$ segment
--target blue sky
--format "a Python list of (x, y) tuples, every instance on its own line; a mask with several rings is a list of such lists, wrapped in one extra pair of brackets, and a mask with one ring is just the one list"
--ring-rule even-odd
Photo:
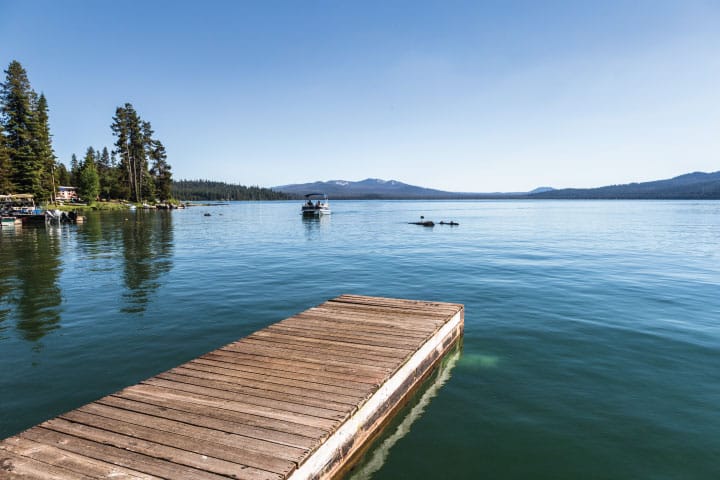
[(145, 2), (0, 0), (0, 62), (4, 70), (13, 58), (24, 64), (34, 89), (47, 95), (56, 155), (67, 164), (72, 153), (83, 154), (87, 146), (112, 146), (113, 140), (109, 127), (116, 106), (130, 101), (167, 147), (176, 178), (205, 178), (265, 186), (321, 180), (376, 177), (454, 191), (524, 191), (541, 185), (586, 187), (663, 178), (687, 172), (720, 170), (720, 1), (438, 1), (329, 1)]

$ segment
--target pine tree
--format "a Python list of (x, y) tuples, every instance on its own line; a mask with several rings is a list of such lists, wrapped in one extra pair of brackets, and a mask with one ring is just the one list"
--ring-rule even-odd
[[(127, 103), (123, 106), (117, 108), (111, 127), (114, 135), (117, 139), (112, 153), (119, 156), (119, 167), (118, 172), (120, 188), (125, 193), (124, 197), (139, 202), (144, 199), (154, 199), (158, 194), (164, 199), (170, 198), (170, 188), (171, 178), (170, 167), (166, 160), (167, 155), (164, 147), (160, 141), (153, 138), (154, 132), (150, 122), (142, 120), (131, 104)], [(149, 161), (153, 162), (153, 170), (149, 170)]]
[(109, 199), (114, 189), (113, 185), (115, 177), (111, 163), (110, 155), (107, 147), (104, 147), (102, 151), (103, 152), (97, 151), (97, 160), (96, 164), (100, 182), (100, 195), (102, 198)]
[(150, 198), (154, 199), (154, 183), (148, 169), (148, 158), (150, 155), (152, 150), (153, 136), (154, 132), (149, 121), (142, 121), (142, 138), (143, 154), (140, 158), (139, 164), (138, 166), (140, 174), (139, 175), (140, 183), (138, 187), (143, 194), (144, 198)]
[(53, 150), (49, 124), (48, 107), (46, 97), (41, 93), (34, 107), (35, 124), (35, 131), (33, 137), (33, 141), (35, 153), (38, 162), (41, 166), (41, 181), (42, 191), (41, 198), (53, 198), (55, 194), (57, 184), (55, 178), (56, 157)]
[(84, 160), (80, 168), (78, 189), (79, 195), (89, 203), (94, 202), (97, 198), (100, 190), (100, 186), (98, 174), (95, 162), (95, 152), (93, 147), (88, 147)]
[(156, 197), (155, 185), (151, 174), (148, 170), (143, 173), (143, 179), (141, 187), (142, 189), (142, 198), (154, 200)]
[(140, 117), (130, 103), (126, 103), (123, 107), (118, 107), (111, 126), (113, 133), (117, 138), (114, 152), (120, 156), (120, 171), (121, 187), (125, 194), (124, 197), (140, 202), (142, 198), (142, 185), (147, 167), (145, 152), (145, 138)]
[(79, 185), (79, 181), (80, 165), (77, 159), (77, 156), (73, 153), (71, 157), (70, 170), (69, 184), (76, 187)]
[(68, 186), (72, 185), (70, 177), (70, 173), (67, 168), (62, 162), (58, 162), (55, 171), (55, 178), (58, 186)]
[(152, 141), (152, 148), (150, 152), (150, 159), (154, 162), (150, 172), (153, 179), (156, 194), (162, 202), (172, 198), (172, 178), (171, 167), (167, 162), (167, 155), (164, 145), (158, 140)]
[(7, 141), (3, 129), (1, 122), (0, 125), (0, 194), (9, 194), (14, 190), (11, 178), (11, 166), (9, 152), (7, 145)]
[(6, 81), (1, 85), (0, 94), (0, 113), (3, 126), (6, 131), (11, 170), (11, 180), (17, 193), (30, 193), (43, 198), (45, 193), (42, 184), (43, 162), (37, 155), (37, 142), (33, 139), (38, 130), (37, 121), (34, 110), (36, 106), (36, 95), (32, 90), (25, 70), (18, 61), (12, 61), (6, 71)]

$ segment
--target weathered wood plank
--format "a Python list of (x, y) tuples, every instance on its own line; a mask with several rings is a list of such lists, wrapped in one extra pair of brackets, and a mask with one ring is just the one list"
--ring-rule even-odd
[(163, 419), (172, 420), (221, 432), (229, 433), (251, 438), (263, 440), (304, 450), (312, 450), (320, 441), (315, 438), (321, 436), (323, 432), (319, 430), (307, 432), (303, 435), (279, 431), (252, 425), (252, 421), (245, 417), (239, 417), (233, 415), (214, 412), (207, 408), (188, 408), (184, 405), (173, 404), (174, 408), (156, 405), (113, 396), (107, 396), (90, 405), (104, 405), (127, 411), (149, 415)]
[(357, 370), (353, 373), (339, 373), (317, 368), (317, 365), (308, 364), (269, 357), (246, 356), (239, 354), (233, 356), (215, 353), (205, 355), (191, 362), (193, 366), (198, 365), (216, 366), (222, 368), (255, 373), (263, 373), (270, 377), (295, 379), (302, 378), (314, 383), (344, 387), (362, 391), (378, 385), (383, 376), (369, 374), (364, 372), (362, 374)]
[[(285, 358), (260, 352), (249, 352), (234, 350), (219, 349), (199, 357), (200, 359), (209, 358), (215, 360), (232, 362), (241, 365), (250, 364), (245, 361), (259, 362), (272, 370), (280, 369), (285, 371), (288, 366), (295, 366), (303, 370), (311, 370), (312, 374), (343, 379), (349, 376), (359, 378), (358, 382), (365, 383), (374, 383), (385, 378), (387, 369), (374, 367), (367, 367), (359, 365), (346, 365), (338, 363), (306, 360), (289, 357)], [(366, 377), (372, 381), (361, 380)]]
[[(236, 401), (233, 394), (218, 396), (215, 391), (215, 396), (206, 395), (207, 389), (197, 388), (182, 389), (176, 387), (184, 385), (176, 382), (166, 382), (150, 379), (142, 383), (131, 387), (132, 393), (154, 393), (163, 397), (168, 400), (179, 401), (191, 401), (198, 404), (242, 412), (274, 419), (280, 422), (290, 422), (330, 430), (340, 422), (340, 420), (333, 420), (316, 416), (283, 410), (266, 405), (261, 405)], [(123, 396), (123, 392), (120, 392), (119, 396)]]
[(442, 312), (451, 315), (456, 313), (462, 305), (454, 303), (404, 299), (399, 299), (384, 297), (376, 297), (348, 294), (344, 294), (330, 300), (325, 304), (344, 303), (378, 306), (387, 306), (395, 308), (400, 308), (404, 310), (415, 308), (423, 312)]
[[(84, 475), (95, 478), (110, 478), (124, 480), (155, 480), (160, 478), (154, 476), (90, 458), (85, 456), (62, 450), (53, 446), (18, 437), (12, 437), (0, 443), (0, 458), (3, 450), (66, 470), (80, 476)], [(49, 478), (50, 472), (45, 472), (45, 478)], [(0, 478), (4, 478), (2, 471), (0, 467)]]
[(189, 393), (194, 393), (221, 399), (231, 400), (236, 403), (240, 403), (285, 412), (289, 412), (334, 421), (343, 421), (350, 413), (285, 401), (254, 396), (227, 390), (221, 386), (213, 387), (188, 383), (192, 380), (177, 381), (179, 379), (168, 380), (158, 377), (153, 378), (143, 381), (143, 385), (152, 385)]
[(285, 342), (272, 341), (272, 339), (247, 338), (241, 343), (228, 345), (222, 349), (233, 351), (262, 351), (277, 356), (282, 356), (286, 358), (298, 358), (323, 362), (330, 362), (345, 365), (358, 365), (370, 367), (376, 367), (388, 373), (393, 371), (397, 363), (391, 359), (382, 359), (367, 355), (354, 355), (349, 352), (327, 349), (320, 349), (316, 346), (297, 344), (292, 344)]
[(275, 400), (316, 407), (325, 410), (331, 410), (337, 412), (343, 412), (355, 405), (357, 401), (342, 403), (327, 399), (318, 398), (307, 395), (303, 396), (285, 391), (288, 388), (281, 385), (267, 383), (268, 386), (277, 385), (277, 390), (252, 388), (233, 380), (242, 381), (242, 377), (234, 377), (205, 372), (188, 368), (175, 369), (170, 373), (159, 374), (156, 378), (216, 389), (246, 395), (257, 398), (256, 402), (265, 402), (261, 399)]
[(190, 396), (179, 394), (169, 394), (161, 390), (154, 392), (150, 389), (143, 390), (132, 388), (110, 396), (123, 400), (128, 400), (155, 406), (169, 411), (173, 409), (183, 413), (199, 415), (225, 423), (227, 428), (237, 429), (236, 424), (244, 425), (250, 428), (258, 428), (275, 432), (307, 437), (321, 441), (330, 430), (329, 426), (323, 425), (317, 426), (293, 421), (293, 419), (285, 417), (281, 419), (266, 416), (246, 409), (244, 405), (239, 405), (218, 399), (194, 398)]
[(234, 343), (225, 346), (219, 349), (223, 351), (244, 353), (268, 356), (290, 360), (295, 360), (308, 363), (313, 363), (319, 365), (343, 367), (363, 368), (385, 374), (389, 373), (394, 369), (384, 363), (377, 365), (358, 361), (351, 358), (342, 357), (330, 355), (324, 355), (316, 350), (315, 352), (304, 350), (296, 350), (288, 348), (282, 348), (276, 344), (259, 342), (248, 342)]
[[(293, 470), (296, 462), (303, 457), (306, 451), (264, 441), (221, 432), (214, 433), (205, 429), (145, 416), (145, 423), (138, 415), (126, 414), (113, 414), (106, 406), (90, 405), (63, 415), (49, 422), (47, 427), (103, 443), (111, 441), (138, 443), (113, 434), (118, 434), (140, 440), (175, 448), (180, 451), (203, 456), (210, 456), (216, 459), (281, 474), (286, 474)], [(111, 440), (107, 440), (104, 431), (112, 432)], [(65, 419), (68, 423), (56, 424)]]
[(334, 342), (368, 346), (390, 348), (405, 351), (413, 351), (423, 342), (424, 338), (417, 338), (413, 339), (402, 337), (393, 337), (382, 335), (365, 335), (348, 330), (343, 331), (339, 329), (335, 329), (330, 331), (325, 327), (316, 327), (312, 324), (308, 323), (305, 327), (296, 326), (285, 324), (277, 324), (266, 328), (265, 331), (298, 337), (304, 337), (329, 341)]
[(326, 309), (325, 308), (307, 311), (290, 318), (305, 319), (310, 319), (322, 321), (337, 321), (358, 328), (367, 326), (386, 329), (391, 329), (395, 330), (395, 335), (406, 335), (411, 337), (421, 335), (425, 337), (432, 335), (443, 324), (434, 318), (428, 321), (410, 316), (404, 318), (392, 316), (370, 315), (361, 312), (355, 313), (346, 310)]
[(46, 480), (50, 479), (57, 480), (91, 480), (93, 477), (88, 476), (72, 471), (66, 469), (56, 465), (52, 465), (23, 455), (19, 455), (0, 448), (0, 479), (7, 480)]
[(296, 315), (297, 316), (306, 316), (315, 315), (341, 319), (345, 321), (365, 321), (374, 322), (382, 325), (395, 327), (403, 331), (417, 329), (422, 333), (442, 325), (445, 314), (421, 312), (355, 304), (336, 304), (326, 303)]
[(276, 364), (291, 365), (297, 365), (303, 368), (317, 370), (319, 375), (328, 373), (345, 375), (366, 376), (382, 379), (386, 376), (388, 368), (371, 365), (348, 364), (343, 361), (316, 358), (312, 357), (305, 359), (293, 356), (278, 356), (276, 351), (263, 350), (255, 346), (248, 349), (241, 348), (250, 345), (245, 343), (237, 343), (228, 345), (199, 357), (204, 358), (208, 356), (221, 356), (236, 359), (242, 358), (256, 361), (269, 362), (271, 366)]
[[(251, 452), (259, 452), (259, 455), (251, 454), (248, 461), (254, 462), (248, 465), (272, 471), (276, 468), (286, 468), (285, 462), (275, 462), (279, 459), (295, 462), (308, 452), (308, 448), (293, 447), (262, 439), (240, 435), (234, 432), (211, 429), (168, 419), (115, 408), (97, 403), (92, 403), (59, 417), (78, 423), (105, 428), (111, 423), (94, 418), (96, 416), (158, 430), (186, 436), (195, 439), (236, 448), (240, 447)], [(247, 451), (242, 451), (240, 455), (246, 455)]]
[(294, 332), (303, 332), (342, 338), (349, 338), (365, 342), (370, 345), (376, 344), (381, 346), (402, 347), (416, 347), (428, 338), (429, 334), (412, 334), (398, 333), (397, 329), (388, 327), (374, 327), (370, 324), (351, 323), (339, 321), (330, 321), (307, 317), (302, 318), (292, 318), (267, 327), (270, 330), (290, 330)]
[(173, 478), (190, 478), (202, 480), (226, 480), (225, 477), (200, 469), (191, 468), (184, 465), (173, 463), (171, 459), (148, 456), (134, 452), (129, 449), (120, 448), (61, 433), (39, 426), (21, 433), (20, 437), (55, 446), (60, 449), (153, 475), (166, 479)]
[[(371, 388), (365, 384), (361, 384), (364, 388), (350, 388), (314, 381), (322, 378), (306, 376), (302, 376), (302, 386), (297, 386), (290, 383), (293, 379), (289, 377), (281, 377), (266, 375), (262, 381), (247, 375), (258, 375), (253, 372), (201, 362), (192, 362), (172, 370), (172, 373), (182, 374), (210, 379), (215, 379), (226, 382), (231, 382), (240, 387), (250, 389), (258, 394), (266, 390), (299, 397), (306, 399), (324, 400), (339, 404), (339, 408), (346, 409), (348, 405), (354, 405), (369, 394)], [(343, 389), (341, 394), (336, 389)]]
[[(316, 377), (312, 375), (306, 375), (300, 376), (296, 375), (290, 376), (286, 373), (284, 376), (275, 375), (270, 370), (263, 373), (251, 368), (231, 368), (200, 361), (194, 361), (172, 370), (173, 372), (180, 373), (191, 369), (228, 376), (236, 377), (236, 382), (241, 385), (254, 386), (265, 389), (276, 389), (280, 386), (285, 387), (297, 387), (297, 395), (305, 395), (314, 396), (313, 392), (325, 395), (321, 398), (331, 399), (339, 403), (351, 402), (353, 404), (360, 398), (364, 398), (370, 389), (367, 384), (335, 381), (329, 381), (323, 377)], [(284, 389), (279, 391), (289, 391)]]
[(359, 364), (365, 364), (385, 366), (393, 366), (408, 356), (410, 350), (389, 352), (374, 350), (369, 347), (356, 346), (337, 342), (331, 342), (304, 337), (297, 337), (267, 332), (259, 332), (248, 337), (246, 342), (259, 342), (268, 343), (277, 348), (287, 348), (304, 351), (321, 351), (329, 355), (350, 359), (356, 358)]
[(456, 309), (452, 307), (446, 308), (426, 308), (421, 306), (401, 305), (355, 302), (347, 302), (339, 300), (332, 300), (314, 308), (327, 310), (338, 309), (351, 312), (363, 312), (389, 318), (397, 317), (399, 319), (408, 318), (414, 315), (422, 320), (427, 321), (431, 319), (441, 322), (443, 317), (453, 315)]
[(107, 422), (110, 430), (67, 421), (61, 418), (57, 418), (43, 423), (42, 427), (52, 431), (104, 445), (110, 445), (117, 448), (161, 459), (169, 460), (174, 464), (189, 467), (212, 474), (249, 479), (263, 479), (282, 478), (284, 475), (243, 465), (240, 461), (232, 462), (218, 458), (224, 449), (217, 449), (208, 444), (203, 444), (203, 449), (208, 449), (207, 454), (198, 452), (198, 442), (190, 438), (164, 432), (161, 436), (152, 429), (131, 425), (124, 426), (121, 422)]
[(405, 348), (377, 346), (360, 343), (354, 343), (350, 341), (330, 340), (331, 341), (315, 338), (310, 331), (300, 335), (284, 333), (278, 330), (264, 329), (253, 334), (247, 337), (247, 340), (267, 340), (283, 344), (308, 346), (312, 348), (318, 348), (318, 345), (324, 352), (356, 355), (360, 358), (376, 359), (395, 364), (398, 358), (403, 358), (414, 349), (406, 347)]

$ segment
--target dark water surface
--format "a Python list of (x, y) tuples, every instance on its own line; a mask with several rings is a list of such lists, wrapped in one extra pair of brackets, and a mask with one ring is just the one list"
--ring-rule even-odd
[[(299, 203), (238, 203), (183, 211), (91, 214), (84, 225), (0, 232), (0, 439), (174, 366), (341, 293), (352, 293), (457, 302), (466, 304), (466, 330), (463, 348), (423, 399), (416, 399), (358, 470), (356, 478), (618, 479), (720, 479), (720, 202), (569, 201), (335, 202), (332, 218), (306, 221), (299, 217)], [(435, 220), (456, 220), (461, 226), (426, 228), (405, 224), (422, 216)]]

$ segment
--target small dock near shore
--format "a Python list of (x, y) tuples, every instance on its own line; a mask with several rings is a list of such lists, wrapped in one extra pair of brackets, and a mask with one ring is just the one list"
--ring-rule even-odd
[(45, 422), (0, 442), (0, 479), (225, 479), (270, 480), (330, 479), (339, 477), (355, 462), (366, 447), (463, 336), (464, 308), (459, 304), (349, 295), (342, 295), (172, 369)]

